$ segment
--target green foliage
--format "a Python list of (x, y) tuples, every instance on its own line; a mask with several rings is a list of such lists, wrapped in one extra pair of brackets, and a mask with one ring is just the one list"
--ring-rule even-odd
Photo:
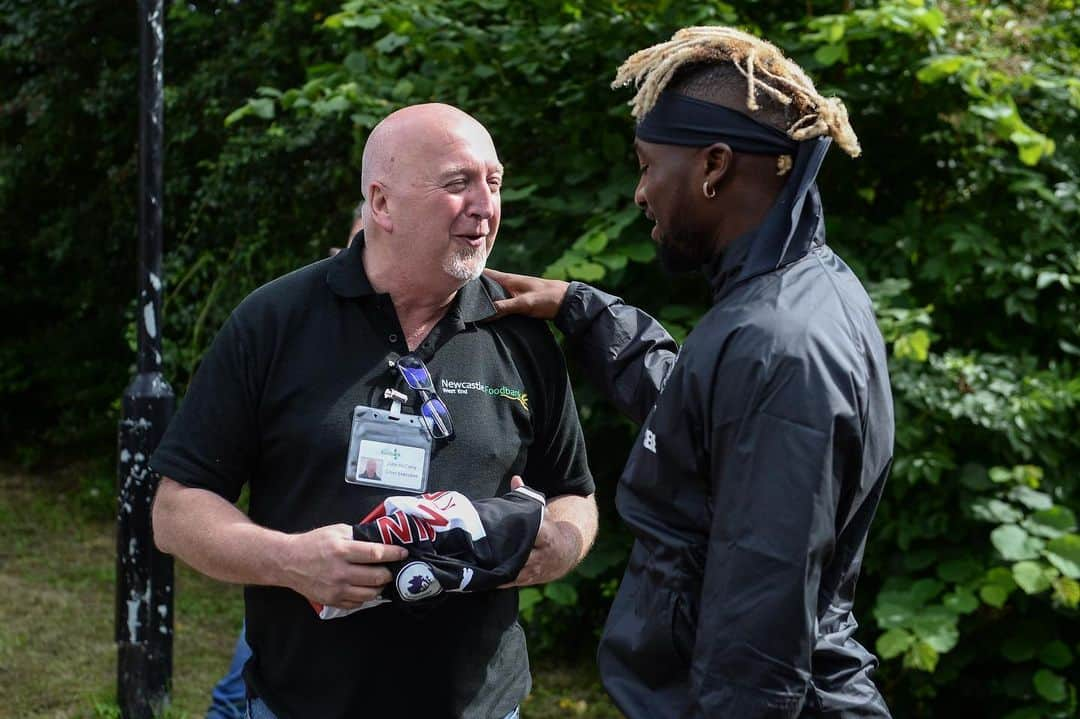
[[(672, 282), (654, 270), (647, 226), (634, 206), (629, 94), (607, 88), (625, 56), (693, 23), (735, 23), (771, 37), (814, 76), (820, 89), (845, 98), (865, 153), (855, 162), (834, 153), (820, 177), (831, 243), (867, 283), (889, 348), (897, 416), (896, 460), (867, 550), (857, 607), (861, 639), (884, 659), (877, 675), (897, 716), (1066, 717), (1076, 713), (1080, 540), (1077, 534), (1080, 396), (1080, 176), (1080, 20), (1073, 0), (898, 0), (800, 3), (644, 2), (621, 0), (376, 0), (285, 2), (271, 4), (196, 2), (170, 4), (167, 25), (166, 353), (169, 378), (181, 391), (204, 348), (233, 305), (255, 286), (342, 244), (359, 191), (359, 160), (364, 140), (378, 119), (404, 104), (437, 100), (461, 105), (489, 127), (507, 168), (503, 225), (491, 264), (506, 269), (594, 282), (649, 310), (682, 339), (707, 307), (707, 289), (698, 281)], [(123, 385), (130, 354), (119, 340), (134, 284), (134, 40), (129, 7), (86, 0), (40, 3), (0, 0), (0, 198), (5, 230), (0, 239), (11, 338), (0, 343), (0, 428), (30, 459), (66, 441), (108, 437), (110, 404)], [(629, 542), (614, 520), (610, 497), (634, 429), (581, 382), (575, 386), (604, 510), (600, 544), (580, 570), (558, 583), (521, 592), (521, 609), (534, 649), (589, 652), (613, 592)], [(50, 63), (61, 52), (75, 53), (76, 62)]]

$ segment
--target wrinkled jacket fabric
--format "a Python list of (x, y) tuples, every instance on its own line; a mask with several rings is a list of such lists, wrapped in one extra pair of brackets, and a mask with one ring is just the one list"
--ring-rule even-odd
[(885, 349), (868, 296), (851, 270), (824, 242), (824, 222), (814, 179), (829, 141), (802, 142), (789, 183), (761, 227), (735, 241), (707, 270), (715, 302), (680, 348), (654, 319), (612, 296), (574, 282), (556, 320), (572, 352), (620, 410), (642, 426), (618, 486), (617, 509), (637, 538), (597, 654), (602, 681), (620, 709), (630, 718), (699, 717), (740, 719), (806, 717), (889, 717), (888, 709), (870, 677), (877, 660), (854, 639), (853, 596), (868, 532), (891, 463), (894, 425)]

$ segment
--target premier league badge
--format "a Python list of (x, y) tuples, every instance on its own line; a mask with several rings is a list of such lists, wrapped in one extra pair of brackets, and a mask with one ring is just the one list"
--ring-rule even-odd
[(404, 601), (414, 601), (434, 596), (442, 592), (443, 588), (433, 573), (430, 566), (426, 563), (421, 561), (407, 563), (399, 572), (396, 579), (396, 587), (399, 594)]

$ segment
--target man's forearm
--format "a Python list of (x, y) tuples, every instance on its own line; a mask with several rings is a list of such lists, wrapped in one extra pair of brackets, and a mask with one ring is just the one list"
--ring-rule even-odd
[(586, 556), (596, 537), (598, 526), (597, 508), (594, 495), (583, 497), (575, 495), (562, 495), (549, 500), (546, 510), (564, 540), (561, 550), (569, 563), (568, 571), (577, 565)]
[(187, 487), (163, 477), (153, 507), (153, 527), (155, 543), (161, 551), (173, 554), (200, 572), (219, 580), (241, 584), (286, 585), (286, 578), (281, 563), (287, 554), (286, 547), (288, 535), (258, 526), (227, 500), (209, 491)]

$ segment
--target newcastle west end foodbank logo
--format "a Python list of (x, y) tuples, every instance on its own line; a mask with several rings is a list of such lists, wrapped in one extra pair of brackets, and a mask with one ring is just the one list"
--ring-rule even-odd
[(391, 458), (395, 461), (399, 460), (400, 456), (400, 451), (395, 447), (384, 447), (379, 450), (380, 455), (392, 457)]
[(468, 394), (473, 391), (484, 393), (490, 396), (503, 398), (518, 402), (525, 410), (529, 412), (528, 395), (520, 390), (504, 386), (494, 387), (478, 381), (461, 381), (444, 379), (441, 380), (440, 392), (447, 395), (456, 394)]

